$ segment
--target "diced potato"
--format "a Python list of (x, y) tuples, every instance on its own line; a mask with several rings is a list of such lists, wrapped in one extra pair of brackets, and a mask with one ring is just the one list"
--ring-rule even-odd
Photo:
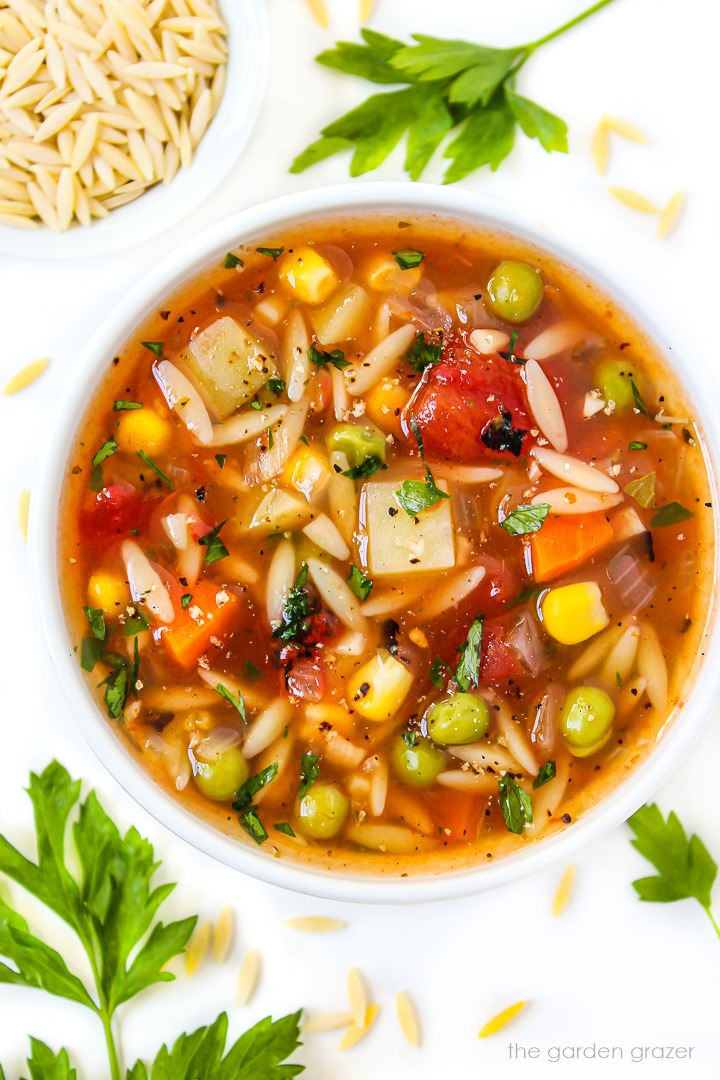
[(361, 328), (368, 315), (371, 301), (364, 289), (354, 283), (347, 283), (334, 293), (323, 306), (310, 314), (310, 320), (318, 341), (324, 346), (346, 341), (354, 336)]
[(628, 540), (646, 533), (647, 529), (634, 509), (629, 506), (623, 506), (610, 517), (610, 524), (614, 532), (616, 541), (621, 541)]
[[(436, 571), (450, 569), (455, 565), (454, 537), (449, 500), (443, 500), (413, 518), (398, 503), (395, 493), (400, 487), (400, 481), (367, 482), (364, 492), (366, 531), (369, 543), (369, 564), (373, 577), (384, 575), (404, 575), (411, 571)], [(440, 481), (437, 486), (442, 490), (447, 490), (444, 482)]]
[(423, 274), (423, 266), (402, 270), (391, 254), (383, 253), (375, 253), (364, 267), (365, 276), (369, 286), (375, 290), (384, 291), (391, 290), (404, 294), (408, 294), (416, 288)]
[(308, 447), (301, 446), (290, 459), (282, 475), (283, 482), (293, 487), (304, 495), (309, 502), (315, 498), (325, 489), (330, 478), (330, 465), (326, 454), (314, 444)]
[(302, 499), (297, 495), (281, 488), (277, 488), (270, 491), (262, 500), (258, 506), (251, 520), (249, 530), (259, 535), (272, 534), (289, 530), (300, 528), (312, 517), (312, 512), (306, 500)]
[(297, 247), (283, 255), (278, 264), (278, 274), (285, 287), (298, 299), (307, 304), (322, 304), (339, 284), (332, 264), (313, 248), (305, 245)]
[(569, 585), (550, 590), (542, 602), (542, 612), (544, 625), (549, 634), (563, 644), (577, 644), (586, 640), (605, 628), (609, 622), (609, 618), (605, 610), (599, 585), (593, 580)]
[(266, 347), (228, 315), (216, 321), (192, 339), (187, 350), (182, 356), (183, 362), (203, 387), (221, 419), (225, 419), (242, 405), (251, 400), (270, 378), (278, 374), (275, 365), (268, 357)]
[(402, 438), (401, 414), (410, 398), (410, 393), (402, 386), (397, 378), (382, 378), (365, 395), (366, 415), (387, 434), (391, 434), (397, 438)]
[(135, 454), (139, 449), (151, 456), (162, 453), (169, 445), (172, 438), (173, 430), (172, 424), (164, 417), (160, 416), (154, 409), (146, 407), (142, 409), (123, 412), (116, 426), (115, 437), (119, 450), (124, 453)]
[(275, 294), (266, 297), (256, 305), (254, 312), (256, 317), (263, 323), (270, 326), (275, 326), (284, 318), (290, 305), (290, 302), (287, 297), (279, 294)]
[(389, 719), (398, 711), (410, 688), (413, 678), (405, 665), (382, 649), (359, 670), (349, 684), (349, 701), (351, 707), (367, 719), (375, 721), (383, 721)]
[(88, 584), (88, 602), (90, 606), (101, 608), (105, 617), (109, 619), (117, 618), (132, 601), (130, 591), (126, 580), (117, 573), (99, 571), (91, 575)]

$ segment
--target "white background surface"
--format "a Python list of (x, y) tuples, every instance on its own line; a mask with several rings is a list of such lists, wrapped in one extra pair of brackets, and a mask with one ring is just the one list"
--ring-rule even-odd
[[(0, 385), (28, 360), (50, 354), (53, 363), (41, 380), (19, 396), (0, 400), (0, 481), (6, 516), (0, 539), (3, 573), (0, 831), (28, 849), (33, 835), (28, 798), (22, 793), (30, 768), (39, 771), (54, 756), (98, 790), (105, 805), (123, 826), (135, 825), (154, 842), (166, 879), (180, 882), (164, 918), (196, 912), (213, 919), (226, 901), (235, 906), (239, 928), (232, 957), (222, 968), (208, 962), (197, 976), (148, 993), (120, 1014), (127, 1063), (228, 1009), (233, 1037), (260, 1017), (302, 1007), (321, 1012), (344, 1008), (347, 967), (359, 965), (383, 1011), (370, 1037), (344, 1057), (336, 1052), (338, 1033), (310, 1037), (299, 1056), (312, 1080), (438, 1076), (591, 1080), (597, 1076), (709, 1080), (720, 1076), (717, 980), (720, 944), (698, 904), (641, 905), (629, 884), (648, 870), (623, 827), (576, 859), (576, 887), (564, 916), (552, 921), (550, 910), (559, 870), (477, 899), (404, 909), (360, 908), (297, 897), (254, 882), (214, 864), (169, 834), (136, 807), (81, 743), (44, 657), (15, 510), (20, 489), (31, 486), (43, 439), (54, 420), (55, 404), (91, 331), (147, 266), (206, 225), (269, 196), (347, 178), (347, 160), (339, 156), (296, 178), (286, 172), (291, 158), (330, 120), (365, 97), (368, 84), (335, 75), (311, 62), (315, 52), (357, 32), (355, 0), (337, 0), (329, 33), (314, 24), (301, 0), (267, 0), (271, 35), (270, 83), (255, 135), (233, 175), (189, 219), (146, 245), (97, 260), (43, 263), (0, 256)], [(569, 123), (571, 154), (550, 156), (522, 137), (497, 174), (482, 169), (466, 185), (523, 204), (633, 274), (644, 290), (664, 303), (706, 362), (708, 378), (718, 378), (715, 318), (719, 293), (717, 176), (720, 163), (713, 118), (720, 91), (720, 70), (711, 55), (720, 27), (717, 8), (706, 0), (617, 0), (606, 11), (536, 55), (523, 71), (519, 89), (561, 115)], [(580, 10), (576, 0), (510, 0), (493, 4), (454, 0), (379, 0), (371, 27), (399, 36), (416, 31), (505, 45), (533, 39)], [(16, 988), (0, 988), (0, 1057), (8, 1078), (20, 1075), (31, 1032), (55, 1047), (66, 1044), (86, 1080), (107, 1076), (99, 1024), (80, 1007)], [(665, 811), (673, 808), (720, 859), (720, 818), (717, 812), (717, 763), (720, 756), (720, 714), (714, 715), (697, 747), (656, 797)], [(687, 207), (676, 231), (662, 244), (655, 236), (655, 221), (616, 204), (604, 190), (604, 182), (637, 188), (662, 204), (678, 187), (688, 191)], [(650, 147), (614, 140), (606, 180), (595, 177), (589, 151), (591, 133), (603, 112), (622, 114), (651, 134)], [(253, 947), (263, 954), (263, 977), (255, 1000), (241, 1011), (234, 1004), (234, 984), (241, 957)], [(423, 1048), (414, 1052), (404, 1043), (394, 1014), (395, 991), (409, 990), (423, 1020)], [(622, 1047), (624, 1060), (548, 1063), (547, 1048), (594, 1044)], [(348, 922), (343, 932), (322, 937), (296, 934), (283, 921), (299, 914), (327, 914)], [(506, 1032), (481, 1043), (476, 1033), (486, 1018), (521, 997), (531, 1004)], [(691, 1061), (632, 1062), (633, 1047), (694, 1046)], [(508, 1042), (541, 1047), (542, 1059), (523, 1063), (508, 1059)], [(41, 914), (30, 921), (70, 948), (66, 932)], [(401, 149), (372, 178), (401, 179)], [(439, 182), (443, 170), (437, 161), (423, 178)]]

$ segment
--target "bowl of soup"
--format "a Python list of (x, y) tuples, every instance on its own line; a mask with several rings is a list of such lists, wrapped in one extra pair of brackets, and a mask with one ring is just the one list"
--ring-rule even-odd
[(634, 812), (681, 758), (716, 701), (720, 668), (715, 620), (717, 405), (700, 367), (674, 329), (620, 277), (511, 206), (472, 193), (418, 185), (366, 184), (295, 195), (249, 210), (211, 229), (152, 270), (98, 331), (85, 353), (48, 449), (31, 519), (35, 575), (49, 650), (80, 728), (102, 762), (139, 803), (188, 842), (246, 873), (302, 891), (335, 898), (399, 901), (453, 896), (512, 881), (571, 852)]

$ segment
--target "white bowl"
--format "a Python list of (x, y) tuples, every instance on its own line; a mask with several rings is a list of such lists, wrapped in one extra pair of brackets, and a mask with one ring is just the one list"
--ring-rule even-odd
[[(530, 873), (569, 859), (580, 847), (617, 826), (643, 804), (678, 765), (698, 735), (720, 694), (720, 622), (713, 617), (705, 645), (705, 656), (681, 712), (650, 755), (618, 788), (566, 830), (491, 864), (455, 872), (397, 879), (305, 868), (298, 863), (272, 858), (266, 851), (230, 838), (195, 816), (153, 782), (132, 757), (97, 706), (72, 649), (60, 597), (57, 559), (58, 495), (78, 420), (107, 366), (131, 331), (188, 277), (242, 242), (257, 241), (307, 220), (377, 211), (445, 216), (504, 231), (542, 247), (596, 282), (653, 338), (689, 392), (706, 448), (712, 486), (715, 530), (718, 534), (717, 476), (720, 459), (720, 416), (717, 399), (700, 363), (657, 307), (638, 298), (636, 286), (613, 268), (605, 268), (547, 226), (539, 226), (522, 209), (460, 188), (392, 183), (364, 183), (302, 192), (251, 208), (207, 230), (155, 267), (117, 307), (92, 338), (79, 362), (79, 374), (59, 412), (31, 504), (30, 534), (37, 599), (50, 653), (72, 713), (90, 747), (113, 776), (142, 807), (184, 840), (220, 861), (252, 876), (302, 893), (357, 902), (403, 902), (458, 897), (517, 881)], [(715, 548), (715, 578), (719, 551)]]

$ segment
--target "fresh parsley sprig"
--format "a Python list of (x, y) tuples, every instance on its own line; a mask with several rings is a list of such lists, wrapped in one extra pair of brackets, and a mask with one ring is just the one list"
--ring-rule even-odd
[(409, 516), (414, 517), (421, 512), (437, 504), (443, 499), (449, 499), (450, 495), (438, 488), (431, 470), (425, 461), (424, 444), (421, 430), (413, 414), (410, 415), (410, 425), (418, 447), (425, 470), (426, 476), (424, 481), (414, 481), (406, 480), (401, 483), (400, 487), (395, 493), (396, 499)]
[(587, 10), (535, 41), (505, 49), (413, 33), (411, 45), (365, 28), (360, 32), (364, 43), (340, 42), (316, 58), (321, 65), (383, 85), (403, 87), (371, 95), (364, 103), (322, 128), (320, 138), (308, 146), (292, 163), (290, 171), (295, 174), (343, 150), (353, 149), (350, 172), (353, 178), (379, 167), (407, 132), (405, 172), (417, 181), (438, 147), (451, 132), (454, 136), (443, 152), (451, 162), (444, 176), (444, 183), (456, 182), (486, 163), (494, 171), (513, 149), (516, 124), (529, 138), (537, 139), (546, 151), (567, 152), (567, 127), (563, 120), (516, 91), (516, 75), (535, 52), (613, 1), (599, 0)]

